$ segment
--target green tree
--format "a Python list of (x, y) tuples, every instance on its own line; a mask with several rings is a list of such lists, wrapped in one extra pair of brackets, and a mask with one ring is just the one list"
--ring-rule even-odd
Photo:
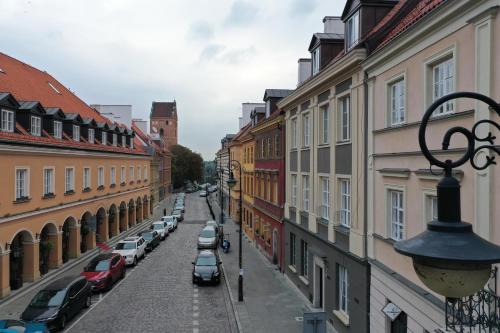
[(202, 178), (203, 174), (203, 159), (199, 153), (194, 152), (190, 149), (181, 145), (175, 145), (171, 147), (172, 161), (172, 180), (174, 188), (179, 188), (184, 185), (184, 181), (188, 180), (200, 182)]

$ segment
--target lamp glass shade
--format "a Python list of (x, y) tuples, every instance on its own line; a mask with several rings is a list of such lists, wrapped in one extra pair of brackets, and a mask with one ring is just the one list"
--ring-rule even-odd
[(233, 177), (232, 177), (227, 180), (227, 184), (230, 189), (233, 189), (237, 182), (235, 178)]
[(491, 275), (491, 264), (476, 264), (452, 263), (428, 260), (424, 261), (420, 260), (413, 260), (413, 265), (416, 273), (419, 278), (428, 288), (437, 293), (449, 298), (460, 298), (472, 295), (485, 286)]

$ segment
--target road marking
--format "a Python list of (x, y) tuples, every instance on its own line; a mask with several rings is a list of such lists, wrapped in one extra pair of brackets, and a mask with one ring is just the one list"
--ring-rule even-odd
[(194, 294), (193, 296), (194, 298), (198, 298), (198, 294)]
[(200, 308), (196, 305), (193, 306), (193, 311), (198, 311), (199, 309)]
[(193, 326), (198, 326), (199, 325), (199, 321), (197, 320), (193, 320)]
[(199, 317), (199, 313), (198, 312), (194, 312), (193, 315), (193, 317)]
[(197, 328), (193, 328), (193, 333), (199, 333), (199, 329)]
[(194, 304), (198, 304), (199, 301), (196, 299), (194, 299), (193, 302)]

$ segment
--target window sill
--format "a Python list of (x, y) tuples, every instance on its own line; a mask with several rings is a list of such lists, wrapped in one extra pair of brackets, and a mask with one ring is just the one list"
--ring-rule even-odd
[(334, 226), (334, 230), (345, 235), (349, 235), (350, 231), (350, 228), (346, 226), (339, 224)]
[(291, 272), (296, 273), (296, 270), (294, 266), (290, 265), (288, 267)]
[(329, 224), (329, 220), (324, 218), (325, 217), (317, 217), (316, 221), (318, 222), (316, 223), (326, 226), (330, 225)]
[(48, 199), (55, 198), (55, 194), (53, 193), (48, 193), (44, 195), (43, 195), (42, 199)]
[(116, 184), (112, 184), (111, 183), (110, 188), (112, 188), (116, 187)]
[(86, 188), (85, 188), (81, 191), (84, 193), (90, 192), (91, 190), (92, 189), (88, 187)]
[(377, 239), (385, 242), (393, 246), (397, 241), (391, 238), (388, 238), (383, 236), (376, 233), (375, 234), (374, 232), (373, 237)]
[(104, 190), (105, 187), (102, 185), (101, 185), (97, 187), (97, 190), (100, 191)]
[(310, 146), (304, 146), (299, 150), (303, 151), (310, 150)]
[(342, 311), (338, 310), (332, 310), (333, 314), (346, 326), (348, 327), (350, 325), (349, 322), (349, 316)]
[(21, 197), (23, 198), (18, 198), (12, 203), (16, 204), (25, 203), (31, 201), (31, 198), (29, 197)]
[(300, 275), (299, 278), (302, 282), (304, 284), (308, 286), (309, 284), (309, 280), (304, 276)]
[(351, 139), (343, 141), (338, 141), (336, 142), (336, 146), (348, 145), (352, 143), (351, 140)]
[(127, 183), (123, 182), (119, 185), (121, 186), (125, 186), (126, 184)]
[(326, 148), (330, 147), (330, 144), (328, 143), (319, 143), (318, 146), (318, 148)]
[(75, 192), (74, 190), (69, 190), (71, 191), (67, 191), (63, 194), (66, 196), (72, 195), (76, 193)]

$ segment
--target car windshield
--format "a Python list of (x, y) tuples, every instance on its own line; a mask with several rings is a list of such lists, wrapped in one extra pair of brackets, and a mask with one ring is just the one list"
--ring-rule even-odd
[(47, 307), (56, 307), (61, 305), (64, 299), (65, 295), (65, 289), (61, 290), (42, 290), (31, 300), (30, 306), (42, 308)]
[(156, 230), (160, 230), (164, 228), (164, 225), (162, 224), (153, 224), (153, 229)]
[(172, 215), (180, 215), (181, 211), (179, 210), (174, 210)]
[(167, 216), (169, 217), (164, 217), (163, 220), (167, 222), (173, 222), (173, 217), (171, 216)]
[(200, 237), (207, 238), (214, 238), (215, 236), (215, 230), (213, 229), (203, 229), (200, 233)]
[(197, 258), (196, 265), (199, 266), (215, 266), (216, 264), (216, 260), (215, 256), (200, 256)]
[(106, 260), (92, 260), (86, 268), (85, 271), (90, 272), (100, 272), (109, 270), (109, 268), (110, 260), (108, 259)]
[(145, 240), (149, 240), (153, 239), (153, 234), (151, 233), (143, 233), (142, 236)]
[(134, 242), (121, 242), (116, 245), (116, 250), (127, 250), (136, 249), (136, 243)]

